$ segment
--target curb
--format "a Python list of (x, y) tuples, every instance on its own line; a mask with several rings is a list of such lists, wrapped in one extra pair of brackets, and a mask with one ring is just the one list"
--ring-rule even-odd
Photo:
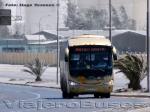
[(4, 84), (13, 85), (26, 86), (37, 87), (46, 88), (59, 89), (61, 88), (59, 87), (53, 87), (49, 86), (51, 87), (46, 86), (42, 86), (34, 85), (22, 84), (9, 83), (0, 82), (0, 84)]
[(124, 97), (133, 97), (146, 98), (150, 98), (150, 95), (142, 95), (144, 94), (140, 95), (130, 94), (122, 94), (116, 93), (112, 93), (111, 96)]
[(126, 112), (150, 112), (150, 107), (146, 107), (146, 108), (137, 109), (128, 111)]

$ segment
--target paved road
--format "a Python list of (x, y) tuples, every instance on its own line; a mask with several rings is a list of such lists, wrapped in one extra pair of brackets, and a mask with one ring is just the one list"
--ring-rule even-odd
[(42, 88), (13, 85), (0, 84), (0, 112), (119, 112), (123, 111), (124, 112), (128, 109), (140, 108), (142, 107), (149, 106), (150, 104), (149, 98), (134, 98), (116, 97), (112, 97), (108, 99), (100, 99), (93, 98), (93, 95), (78, 96), (80, 97), (72, 99), (62, 99), (61, 92), (59, 89)]

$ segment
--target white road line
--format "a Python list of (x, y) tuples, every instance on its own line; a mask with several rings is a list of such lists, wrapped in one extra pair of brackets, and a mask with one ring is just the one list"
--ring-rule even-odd
[(25, 101), (32, 100), (36, 100), (40, 98), (42, 96), (40, 94), (33, 92), (25, 92), (31, 94), (32, 94), (37, 96), (34, 98), (32, 98), (24, 100)]

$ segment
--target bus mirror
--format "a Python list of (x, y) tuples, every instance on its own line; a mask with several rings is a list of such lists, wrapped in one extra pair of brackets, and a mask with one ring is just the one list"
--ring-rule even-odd
[(117, 60), (117, 51), (115, 47), (113, 45), (113, 59), (116, 60)]
[(113, 54), (113, 59), (116, 60), (117, 60), (117, 54)]
[(69, 51), (67, 47), (65, 50), (65, 62), (68, 62), (68, 59)]

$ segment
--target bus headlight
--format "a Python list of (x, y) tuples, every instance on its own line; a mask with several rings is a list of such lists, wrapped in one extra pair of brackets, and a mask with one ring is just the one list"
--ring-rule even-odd
[(110, 82), (109, 80), (109, 85), (113, 85), (114, 83), (114, 81), (112, 79)]
[(103, 83), (106, 85), (113, 85), (114, 84), (113, 80), (108, 81), (110, 82)]
[(78, 83), (71, 81), (69, 81), (69, 82), (71, 86), (75, 86), (79, 84)]

